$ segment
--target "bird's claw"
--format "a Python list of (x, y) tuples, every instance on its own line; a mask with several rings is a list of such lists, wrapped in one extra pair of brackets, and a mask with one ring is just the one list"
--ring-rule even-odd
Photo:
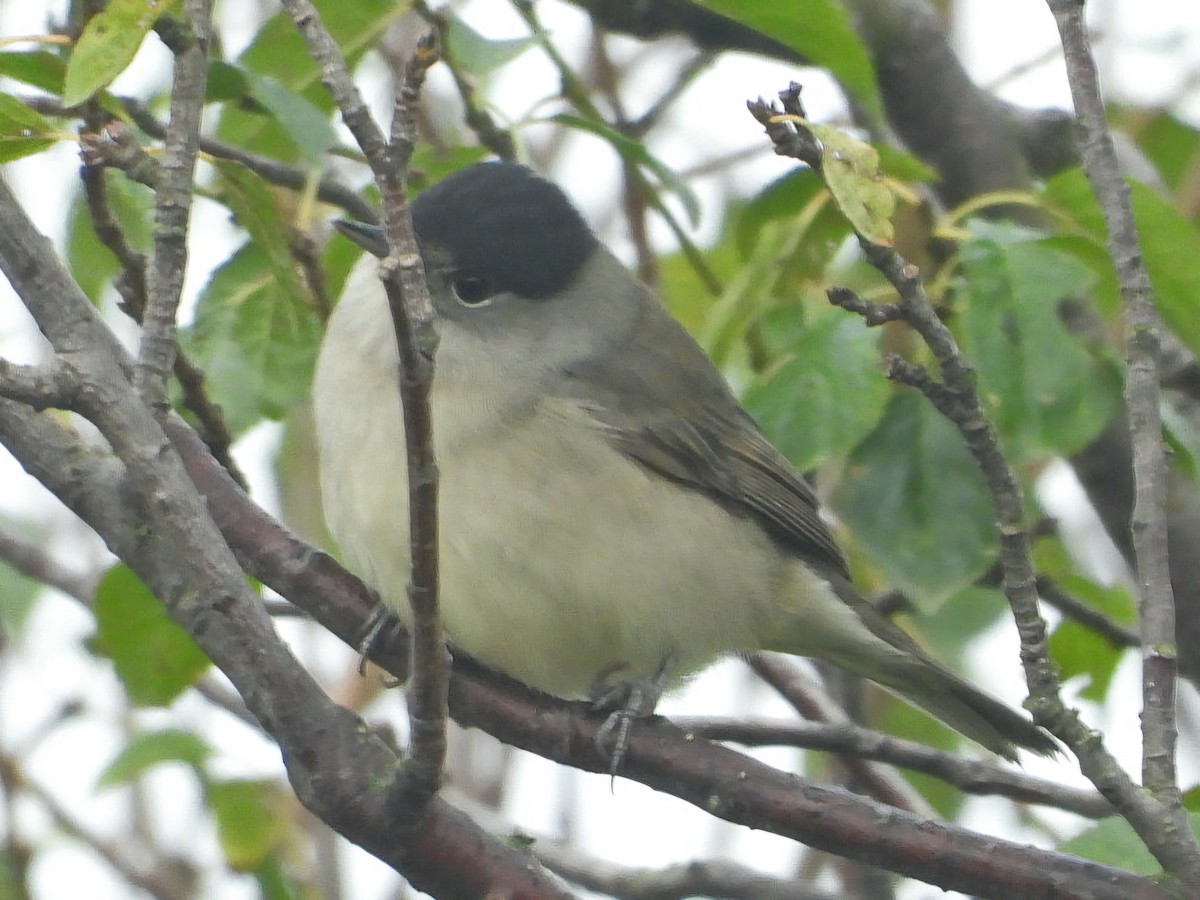
[[(385, 605), (377, 601), (364, 626), (364, 633), (356, 648), (359, 654), (358, 671), (360, 677), (365, 676), (368, 659), (385, 633), (400, 626), (399, 622)], [(399, 680), (395, 680), (387, 686), (393, 687), (403, 683)]]
[(609, 758), (609, 772), (614, 784), (616, 775), (627, 753), (631, 728), (635, 719), (651, 717), (668, 681), (673, 661), (673, 657), (666, 657), (652, 677), (648, 678), (621, 680), (613, 677), (628, 668), (628, 664), (621, 662), (612, 663), (599, 672), (589, 692), (593, 712), (609, 712), (595, 733), (594, 744), (600, 754)]

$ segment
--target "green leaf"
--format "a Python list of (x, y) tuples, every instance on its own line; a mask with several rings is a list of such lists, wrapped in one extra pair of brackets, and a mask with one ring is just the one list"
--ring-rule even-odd
[[(931, 716), (881, 689), (872, 689), (869, 694), (871, 701), (870, 725), (885, 734), (912, 741), (944, 751), (953, 751), (970, 743), (962, 736)], [(966, 800), (964, 792), (935, 776), (901, 768), (902, 774), (934, 808), (939, 815), (947, 820), (954, 820)]]
[(277, 855), (266, 859), (251, 872), (258, 885), (260, 900), (303, 900), (311, 894), (302, 889)]
[(9, 94), (0, 93), (0, 164), (8, 162), (37, 153), (55, 143), (62, 135), (61, 129), (57, 128), (53, 122), (31, 109)]
[(132, 781), (153, 767), (165, 762), (181, 762), (197, 770), (211, 757), (213, 750), (206, 742), (191, 732), (173, 729), (168, 729), (135, 736), (131, 741), (103, 771), (98, 780), (98, 787), (106, 788)]
[(650, 153), (644, 144), (625, 135), (603, 123), (564, 113), (552, 117), (550, 121), (596, 135), (610, 144), (625, 161), (646, 169), (658, 179), (662, 188), (676, 195), (682, 203), (691, 224), (696, 226), (700, 215), (700, 203), (687, 181)]
[(206, 80), (206, 101), (213, 103), (239, 102), (250, 95), (250, 85), (246, 70), (224, 60), (210, 60)]
[(273, 188), (256, 173), (239, 164), (227, 161), (217, 161), (214, 165), (220, 177), (219, 188), (221, 196), (229, 208), (238, 224), (248, 232), (254, 244), (263, 249), (275, 277), (279, 280), (281, 288), (299, 297), (306, 293), (296, 272), (294, 259), (288, 241), (289, 222), (283, 219)]
[(446, 41), (447, 55), (455, 64), (476, 75), (486, 75), (514, 60), (531, 47), (536, 46), (538, 40), (532, 35), (520, 38), (496, 40), (487, 39), (472, 28), (450, 9), (444, 13), (446, 24)]
[[(1064, 679), (1079, 676), (1086, 677), (1087, 683), (1081, 693), (1085, 698), (1099, 702), (1104, 700), (1114, 672), (1123, 653), (1093, 631), (1070, 619), (1064, 619), (1049, 637), (1049, 648)], [(1052, 579), (1064, 590), (1120, 623), (1133, 624), (1136, 619), (1136, 609), (1132, 598), (1124, 588), (1102, 586), (1078, 574), (1078, 568), (1060, 537), (1047, 535), (1039, 538), (1033, 546), (1036, 571)]]
[(198, 302), (193, 324), (181, 333), (181, 343), (206, 373), (214, 398), (222, 405), (230, 429), (239, 434), (264, 417), (281, 419), (293, 406), (307, 398), (320, 337), (320, 327), (314, 311), (305, 303), (304, 294), (293, 292), (280, 282), (267, 254), (260, 245), (249, 242), (213, 273)]
[(1200, 813), (1200, 785), (1195, 785), (1183, 793), (1182, 798), (1182, 802), (1185, 809), (1192, 813)]
[(776, 0), (698, 0), (698, 4), (764, 35), (795, 51), (814, 65), (828, 69), (846, 90), (856, 98), (877, 121), (883, 121), (882, 105), (877, 92), (875, 72), (865, 47), (856, 34), (847, 11), (837, 0), (808, 0), (802, 3), (781, 3)]
[(216, 819), (220, 846), (230, 866), (238, 871), (252, 871), (262, 864), (287, 834), (288, 821), (282, 810), (284, 802), (276, 785), (269, 781), (231, 780), (210, 784), (207, 799)]
[(900, 180), (924, 183), (931, 183), (940, 180), (938, 171), (905, 151), (889, 144), (872, 142), (871, 145), (879, 155), (880, 167), (884, 174)]
[(55, 95), (62, 93), (66, 64), (59, 55), (43, 50), (28, 52), (0, 52), (0, 75), (41, 89)]
[(892, 584), (906, 593), (923, 612), (933, 610), (948, 596), (974, 582), (986, 570), (994, 555), (996, 542), (992, 505), (983, 478), (957, 430), (915, 392), (894, 394), (880, 424), (852, 454), (832, 503), (864, 552)]
[(1171, 191), (1177, 191), (1183, 181), (1193, 169), (1200, 147), (1200, 132), (1194, 126), (1182, 121), (1166, 110), (1158, 110), (1147, 119), (1145, 108), (1125, 110), (1130, 114), (1121, 118), (1128, 120), (1126, 130), (1132, 135)]
[(327, 112), (310, 103), (304, 96), (289, 89), (274, 78), (246, 72), (245, 76), (250, 95), (264, 107), (284, 129), (299, 151), (302, 161), (311, 166), (319, 165), (323, 154), (340, 142)]
[[(661, 300), (674, 317), (688, 330), (691, 335), (699, 340), (707, 328), (716, 307), (708, 290), (691, 261), (681, 250), (659, 258), (659, 291)], [(710, 270), (724, 283), (731, 282), (744, 267), (730, 240), (724, 239), (705, 252), (705, 260)]]
[(1058, 665), (1063, 680), (1082, 675), (1087, 677), (1087, 685), (1079, 692), (1082, 698), (1097, 702), (1104, 701), (1122, 653), (1096, 632), (1073, 620), (1065, 620), (1055, 628), (1048, 641), (1048, 646), (1052, 657)]
[[(1169, 327), (1195, 353), (1200, 354), (1200, 267), (1194, 263), (1200, 256), (1200, 233), (1195, 224), (1178, 213), (1168, 201), (1140, 182), (1130, 182), (1131, 197), (1143, 256), (1155, 295), (1156, 306)], [(1049, 180), (1046, 185), (1047, 200), (1061, 213), (1074, 220), (1083, 233), (1100, 246), (1104, 245), (1106, 232), (1100, 208), (1081, 171), (1074, 169)], [(1111, 262), (1106, 255), (1104, 265), (1111, 271)]]
[[(270, 77), (287, 89), (303, 96), (309, 104), (328, 115), (332, 113), (333, 103), (320, 82), (320, 72), (310, 56), (289, 15), (280, 10), (260, 27), (253, 41), (239, 57), (237, 66), (244, 71)], [(352, 4), (336, 0), (315, 0), (315, 5), (332, 37), (341, 49), (348, 65), (354, 68), (402, 8), (393, 0), (356, 0)], [(216, 130), (221, 139), (288, 162), (295, 162), (301, 152), (290, 133), (259, 101), (249, 95), (238, 102), (227, 102)], [(229, 90), (233, 83), (224, 81), (221, 88)]]
[[(1059, 851), (1143, 875), (1152, 876), (1161, 873), (1161, 868), (1129, 824), (1120, 816), (1113, 816), (1096, 823), (1077, 836), (1059, 846)], [(1200, 814), (1188, 813), (1188, 820), (1193, 832), (1200, 830)]]
[(743, 258), (749, 258), (764, 228), (772, 222), (795, 218), (819, 204), (828, 197), (827, 188), (815, 171), (807, 167), (798, 167), (768, 184), (756, 195), (748, 201), (737, 215), (734, 222), (734, 233), (736, 245)]
[(1062, 324), (1058, 306), (1064, 299), (1085, 294), (1091, 283), (1091, 272), (1070, 254), (1034, 241), (971, 239), (961, 249), (967, 299), (961, 317), (966, 352), (978, 370), (981, 396), (1016, 461), (1039, 459), (1053, 453), (1068, 454), (1086, 445), (1108, 424), (1119, 403), (1120, 379), (1115, 367), (1103, 365)]
[(891, 219), (895, 205), (894, 195), (883, 180), (878, 152), (869, 144), (854, 138), (837, 128), (812, 122), (805, 122), (803, 127), (811, 130), (821, 142), (823, 149), (821, 164), (822, 174), (839, 208), (858, 233), (873, 243), (882, 246), (891, 246), (895, 237)]
[(183, 628), (171, 619), (162, 603), (150, 592), (134, 572), (121, 563), (109, 568), (98, 586), (93, 607), (98, 627), (90, 645), (95, 651), (111, 659), (130, 699), (137, 705), (156, 706), (167, 705), (189, 686), (195, 683), (211, 664)]
[(70, 107), (82, 103), (114, 80), (132, 61), (146, 35), (160, 16), (172, 10), (176, 4), (170, 0), (110, 0), (106, 7), (88, 21), (68, 60), (63, 91), (63, 106)]
[(802, 471), (846, 454), (875, 428), (891, 394), (891, 387), (878, 368), (877, 334), (856, 318), (835, 314), (821, 316), (801, 337), (794, 348), (794, 356), (748, 390), (743, 397), (744, 405), (783, 454)]
[[(953, 594), (932, 614), (924, 614), (918, 610), (906, 615), (913, 625), (908, 630), (916, 635), (922, 644), (931, 648), (936, 658), (958, 670), (962, 668), (963, 655), (971, 639), (988, 629), (1009, 611), (1007, 600), (1000, 590), (971, 585)], [(1011, 662), (1014, 674), (1018, 673), (1019, 664), (1015, 658)]]

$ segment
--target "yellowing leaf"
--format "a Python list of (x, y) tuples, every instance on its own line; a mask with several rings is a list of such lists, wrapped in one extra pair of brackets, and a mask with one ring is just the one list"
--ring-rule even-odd
[(169, 11), (176, 5), (176, 0), (111, 0), (104, 10), (89, 20), (74, 48), (67, 66), (63, 94), (63, 105), (70, 107), (85, 101), (114, 80), (132, 61), (145, 36), (160, 16)]
[(868, 143), (858, 140), (831, 126), (807, 122), (804, 124), (823, 144), (822, 174), (838, 206), (859, 234), (874, 244), (891, 246), (895, 237), (891, 219), (895, 204), (894, 196), (883, 179), (878, 151)]

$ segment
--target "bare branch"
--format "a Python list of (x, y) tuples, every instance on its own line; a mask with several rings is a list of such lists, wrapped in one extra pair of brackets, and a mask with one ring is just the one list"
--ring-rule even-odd
[(1067, 617), (1094, 631), (1115, 647), (1120, 648), (1128, 648), (1140, 646), (1140, 637), (1135, 630), (1115, 620), (1064, 589), (1052, 579), (1039, 575), (1037, 579), (1037, 588), (1039, 595), (1046, 604), (1057, 609)]
[[(310, 170), (285, 164), (279, 161), (209, 137), (201, 135), (199, 139), (199, 150), (211, 156), (239, 163), (257, 174), (269, 183), (299, 191), (307, 187), (312, 175)], [(323, 175), (317, 184), (317, 199), (342, 208), (359, 220), (374, 223), (378, 221), (377, 211), (358, 194), (330, 175)], [(122, 104), (139, 127), (148, 134), (161, 139), (165, 136), (166, 127), (138, 101), (131, 99), (122, 99)]]
[(167, 859), (152, 867), (135, 862), (130, 848), (116, 841), (107, 840), (93, 833), (79, 821), (42, 785), (22, 770), (17, 760), (0, 754), (0, 782), (32, 798), (48, 814), (59, 830), (90, 849), (130, 886), (162, 900), (176, 900), (193, 895), (198, 874), (176, 857)]
[(446, 694), (450, 659), (443, 642), (438, 604), (437, 470), (433, 452), (432, 425), (429, 402), (437, 340), (433, 309), (405, 197), (405, 174), (415, 141), (415, 105), (427, 69), (438, 59), (434, 41), (423, 41), (410, 61), (393, 110), (393, 139), (387, 142), (367, 109), (340, 51), (309, 0), (284, 0), (284, 5), (320, 69), (322, 80), (371, 166), (382, 200), (390, 252), (380, 269), (395, 332), (400, 362), (400, 391), (407, 457), (411, 568), (409, 598), (413, 614), (413, 660), (409, 712), (413, 735), (409, 758), (402, 772), (402, 789), (414, 811), (435, 794), (440, 784), (445, 755)]
[[(354, 714), (332, 703), (278, 637), (189, 478), (156, 419), (135, 394), (127, 376), (133, 363), (52, 253), (49, 242), (38, 233), (0, 181), (0, 267), (62, 357), (78, 369), (85, 381), (80, 408), (95, 422), (121, 459), (114, 459), (89, 448), (55, 416), (0, 398), (0, 438), (21, 464), (100, 534), (112, 550), (128, 563), (229, 678), (259, 722), (279, 744), (292, 784), (302, 802), (335, 828), (429, 892), (481, 897), (489, 889), (525, 898), (559, 898), (566, 896), (519, 852), (493, 841), (458, 811), (435, 798), (414, 818), (396, 776), (400, 764), (393, 751)], [(168, 427), (195, 436), (176, 417), (167, 416)], [(205, 449), (198, 451), (228, 478)]]
[(161, 418), (168, 413), (167, 380), (173, 366), (176, 352), (176, 318), (187, 262), (186, 238), (192, 198), (192, 186), (207, 79), (207, 54), (211, 33), (211, 0), (185, 0), (187, 31), (173, 27), (165, 38), (176, 56), (171, 101), (171, 111), (157, 187), (153, 253), (147, 277), (148, 294), (142, 322), (143, 330), (134, 382), (145, 403)]
[(550, 870), (585, 889), (623, 900), (673, 900), (698, 897), (722, 898), (726, 900), (833, 900), (833, 895), (795, 881), (776, 878), (732, 862), (719, 860), (684, 863), (657, 869), (624, 867), (585, 854), (565, 845), (538, 841), (532, 846), (533, 853)]
[(475, 134), (481, 144), (501, 159), (512, 161), (517, 159), (517, 150), (511, 133), (499, 126), (483, 104), (478, 101), (475, 89), (447, 48), (447, 37), (448, 21), (441, 12), (431, 9), (425, 0), (416, 0), (413, 6), (422, 18), (437, 30), (444, 57), (464, 107), (464, 119), (467, 125)]
[(678, 717), (672, 721), (680, 728), (711, 740), (731, 741), (746, 746), (785, 746), (835, 753), (841, 756), (877, 761), (921, 772), (940, 779), (969, 794), (1001, 796), (1020, 802), (1055, 807), (1090, 818), (1103, 818), (1117, 813), (1110, 802), (1095, 791), (1075, 789), (981, 760), (965, 758), (924, 745), (860, 727), (849, 722), (833, 724), (757, 721), (742, 718)]
[[(93, 227), (102, 244), (111, 251), (122, 267), (122, 271), (114, 284), (122, 298), (123, 310), (141, 325), (147, 300), (146, 257), (129, 245), (120, 226), (109, 206), (105, 169), (98, 164), (85, 164), (81, 171), (84, 193)], [(204, 386), (205, 374), (178, 348), (172, 368), (182, 390), (183, 404), (196, 418), (202, 427), (205, 440), (214, 454), (244, 487), (247, 483), (231, 455), (232, 436), (226, 425), (222, 409), (209, 398)], [(121, 122), (112, 122), (88, 142), (91, 147), (111, 147), (126, 144), (137, 146)], [(156, 183), (158, 170), (155, 166), (154, 179)], [(94, 153), (84, 156), (95, 160)]]
[[(848, 726), (852, 724), (850, 717), (822, 687), (806, 675), (794, 661), (773, 653), (759, 652), (748, 656), (747, 662), (754, 671), (777, 691), (805, 718), (838, 726)], [(930, 806), (916, 790), (896, 772), (882, 766), (867, 762), (868, 755), (851, 753), (841, 759), (844, 764), (858, 779), (866, 793), (887, 804), (932, 818), (935, 814)]]
[[(1169, 571), (1166, 507), (1166, 460), (1161, 436), (1158, 322), (1148, 275), (1145, 268), (1129, 195), (1105, 119), (1106, 115), (1081, 3), (1076, 0), (1048, 0), (1063, 43), (1069, 81), (1081, 131), (1081, 151), (1084, 170), (1103, 211), (1108, 233), (1108, 248), (1117, 272), (1125, 316), (1126, 372), (1125, 396), (1132, 440), (1135, 498), (1131, 528), (1140, 590), (1139, 602), (1143, 655), (1143, 780), (1146, 786), (1178, 813), (1177, 825), (1183, 826), (1175, 761), (1176, 748), (1175, 691), (1177, 672), (1174, 601)], [(1192, 842), (1192, 870), (1200, 885), (1200, 846)]]
[[(1079, 759), (1082, 771), (1127, 820), (1166, 870), (1200, 885), (1200, 857), (1189, 829), (1177, 819), (1175, 811), (1138, 787), (1105, 747), (1102, 736), (1085, 726), (1075, 710), (1063, 704), (1057, 671), (1048, 653), (1046, 624), (1039, 611), (1036, 581), (1019, 480), (1000, 449), (999, 440), (976, 389), (974, 371), (926, 295), (918, 269), (890, 247), (878, 245), (859, 235), (859, 243), (868, 261), (887, 279), (899, 296), (899, 312), (932, 351), (942, 380), (938, 381), (927, 372), (901, 359), (891, 361), (892, 376), (917, 387), (958, 429), (985, 477), (995, 509), (999, 537), (1003, 584), (1021, 640), (1021, 657), (1029, 692), (1027, 704), (1037, 722), (1065, 743)], [(773, 125), (788, 124), (789, 130), (804, 131), (791, 123), (768, 123), (768, 134), (779, 151), (789, 156), (796, 140)], [(761, 102), (749, 105), (751, 113), (762, 123), (769, 107)], [(810, 142), (802, 140), (806, 163), (812, 164)], [(785, 102), (796, 93), (794, 84), (779, 94)], [(852, 303), (854, 309), (869, 311), (870, 305), (860, 299)]]
[(53, 407), (60, 408), (70, 408), (77, 397), (80, 385), (77, 377), (60, 359), (54, 358), (48, 363), (34, 366), (17, 364), (0, 357), (0, 395), (26, 404), (37, 410)]
[(19, 536), (0, 530), (0, 559), (28, 578), (46, 585), (86, 604), (90, 603), (96, 580), (93, 576), (71, 570), (45, 552), (42, 547)]

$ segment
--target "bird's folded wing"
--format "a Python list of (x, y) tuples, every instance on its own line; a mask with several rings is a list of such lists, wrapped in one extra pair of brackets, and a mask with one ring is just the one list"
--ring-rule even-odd
[(731, 406), (728, 411), (704, 410), (686, 418), (661, 414), (650, 421), (634, 422), (609, 410), (598, 409), (591, 412), (604, 427), (610, 439), (625, 455), (672, 481), (703, 492), (735, 513), (752, 516), (772, 537), (813, 563), (848, 578), (845, 560), (828, 527), (820, 517), (817, 498), (809, 485), (773, 447), (739, 408)]

